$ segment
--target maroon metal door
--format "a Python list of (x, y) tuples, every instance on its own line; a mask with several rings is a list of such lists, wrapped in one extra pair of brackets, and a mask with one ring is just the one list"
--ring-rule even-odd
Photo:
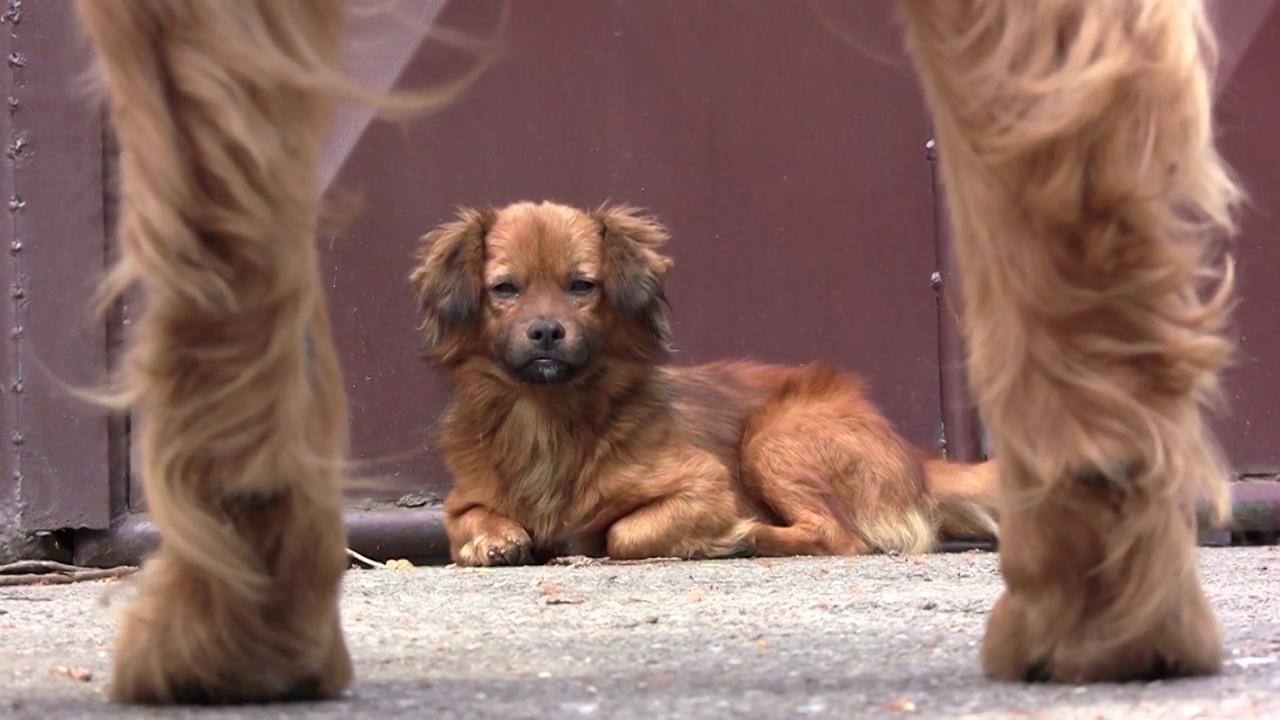
[(90, 387), (100, 383), (107, 366), (106, 328), (89, 313), (88, 299), (102, 273), (105, 249), (102, 124), (96, 108), (78, 83), (89, 57), (82, 46), (71, 42), (74, 4), (67, 2), (7, 3), (0, 9), (0, 79), (6, 110), (0, 116), (0, 137), (4, 146), (0, 184), (4, 262), (0, 264), (4, 293), (0, 311), (4, 342), (0, 358), (4, 412), (0, 413), (0, 557), (21, 548), (32, 535), (69, 528), (106, 529), (112, 516), (108, 422), (104, 415), (69, 397), (58, 382)]
[(1280, 376), (1275, 359), (1280, 356), (1280, 286), (1275, 279), (1280, 263), (1280, 147), (1274, 129), (1280, 116), (1280, 86), (1275, 77), (1280, 61), (1280, 4), (1272, 0), (1232, 0), (1217, 2), (1219, 34), (1223, 41), (1223, 64), (1219, 87), (1219, 113), (1223, 153), (1239, 174), (1251, 198), (1236, 251), (1239, 288), (1242, 297), (1237, 318), (1242, 345), (1234, 368), (1227, 374), (1229, 411), (1215, 425), (1238, 474), (1271, 476), (1280, 473)]

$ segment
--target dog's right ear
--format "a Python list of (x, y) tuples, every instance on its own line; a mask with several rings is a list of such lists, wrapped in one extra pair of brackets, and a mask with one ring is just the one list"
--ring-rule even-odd
[(455, 220), (440, 226), (423, 236), (416, 254), (417, 264), (410, 276), (418, 309), (424, 352), (447, 361), (467, 334), (473, 332), (479, 322), (484, 288), (485, 238), (497, 214), (491, 209), (461, 208)]

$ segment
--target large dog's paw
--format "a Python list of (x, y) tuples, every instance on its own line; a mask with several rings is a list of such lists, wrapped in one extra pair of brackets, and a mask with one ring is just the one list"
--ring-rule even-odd
[(327, 650), (328, 659), (320, 669), (279, 663), (272, 667), (217, 654), (218, 650), (210, 650), (204, 657), (193, 659), (198, 666), (187, 666), (173, 653), (176, 649), (153, 629), (139, 622), (122, 626), (117, 640), (109, 698), (114, 703), (136, 705), (227, 705), (317, 701), (339, 697), (351, 681), (352, 670), (348, 652), (341, 637), (334, 638)]
[(1195, 572), (1195, 537), (1190, 514), (1178, 504), (1125, 488), (1094, 483), (1061, 483), (1039, 503), (1022, 505), (1002, 519), (1004, 540), (1000, 546), (1000, 565), (1007, 587), (991, 611), (981, 650), (981, 665), (986, 676), (1007, 681), (1082, 683), (1142, 681), (1214, 674), (1220, 670), (1223, 653), (1221, 631)]
[(981, 650), (981, 663), (984, 674), (994, 679), (1017, 682), (1053, 682), (1073, 684), (1143, 681), (1217, 674), (1221, 667), (1223, 655), (1220, 630), (1204, 597), (1189, 597), (1186, 602), (1172, 604), (1164, 617), (1135, 620), (1150, 623), (1149, 628), (1118, 646), (1091, 627), (1088, 618), (1076, 623), (1060, 624), (1042, 614), (1048, 611), (1048, 606), (1040, 608), (1006, 592), (999, 598), (990, 615)]
[(466, 542), (458, 551), (458, 564), (466, 566), (510, 566), (534, 564), (533, 543), (528, 533), (523, 528), (513, 525), (491, 534), (481, 534)]
[(252, 604), (161, 557), (142, 570), (139, 595), (126, 606), (115, 641), (109, 698), (113, 703), (153, 705), (222, 705), (323, 700), (339, 697), (351, 682), (353, 670), (339, 620), (336, 592), (329, 586), (314, 594), (295, 586), (279, 606)]

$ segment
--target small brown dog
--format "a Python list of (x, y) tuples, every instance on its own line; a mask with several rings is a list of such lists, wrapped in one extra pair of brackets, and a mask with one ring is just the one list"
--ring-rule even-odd
[(499, 210), (463, 210), (458, 219), (425, 235), (413, 276), (429, 357), (448, 370), (456, 395), (441, 428), (443, 452), (455, 484), (445, 503), (452, 559), (463, 565), (523, 564), (562, 554), (605, 555), (623, 560), (651, 557), (715, 558), (735, 555), (858, 554), (879, 551), (917, 553), (932, 550), (941, 534), (996, 534), (994, 461), (970, 467), (931, 458), (905, 441), (865, 395), (858, 379), (820, 364), (796, 368), (727, 361), (688, 368), (669, 365), (670, 331), (663, 309), (663, 283), (673, 261), (656, 251), (669, 237), (664, 226), (626, 206), (590, 212), (551, 203), (518, 203)]

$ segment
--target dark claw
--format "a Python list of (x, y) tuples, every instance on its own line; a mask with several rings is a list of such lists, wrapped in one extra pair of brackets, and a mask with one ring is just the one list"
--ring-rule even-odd
[(1166, 679), (1175, 675), (1176, 665), (1169, 662), (1164, 656), (1156, 656), (1148, 673), (1139, 679), (1150, 682)]
[(214, 693), (195, 685), (176, 687), (172, 695), (177, 704), (199, 706), (306, 702), (318, 699), (321, 684), (319, 678), (314, 676), (303, 678), (278, 694), (270, 696), (239, 696), (222, 692)]
[(748, 558), (753, 556), (754, 549), (751, 542), (746, 539), (742, 539), (732, 548), (728, 552), (724, 557), (730, 559)]
[(534, 564), (532, 549), (528, 544), (518, 543), (499, 548), (493, 548), (489, 550), (488, 557), (491, 565), (501, 565), (510, 566)]
[(303, 702), (316, 699), (319, 695), (321, 683), (319, 678), (314, 676), (301, 679), (290, 688), (280, 695), (278, 699), (279, 702)]
[(1031, 665), (1027, 670), (1024, 679), (1028, 683), (1045, 683), (1051, 681), (1051, 676), (1048, 667), (1047, 660), (1042, 660)]

